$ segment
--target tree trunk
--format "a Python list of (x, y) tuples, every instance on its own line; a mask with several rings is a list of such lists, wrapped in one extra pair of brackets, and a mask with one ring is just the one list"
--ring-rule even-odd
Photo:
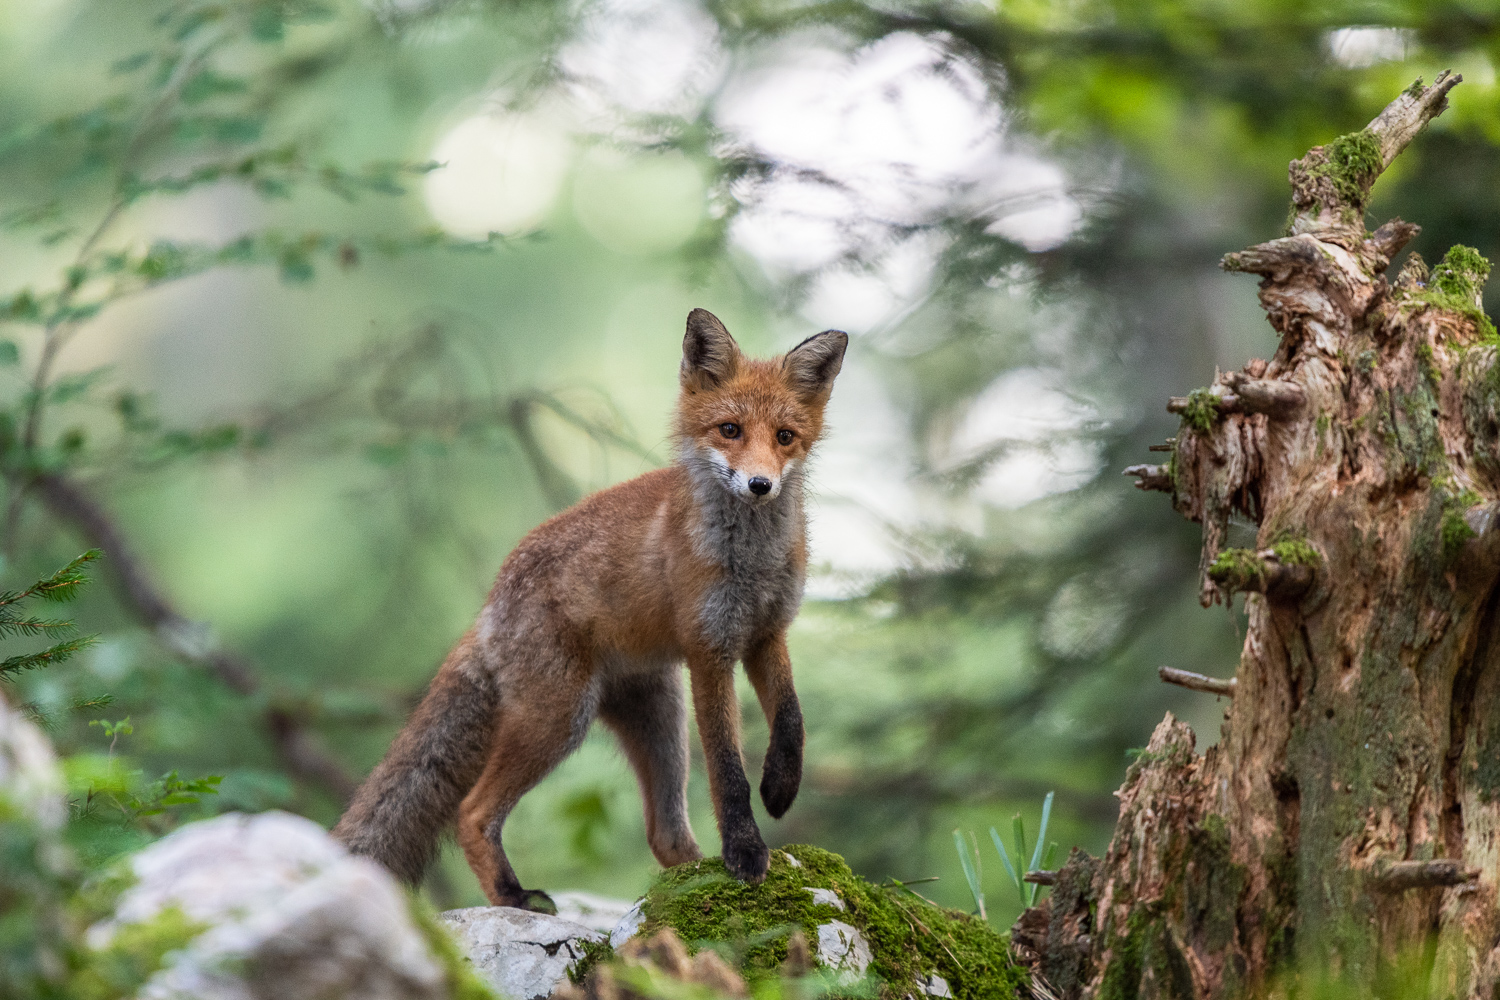
[[(1063, 997), (1216, 997), (1286, 991), (1297, 976), (1336, 975), (1362, 996), (1387, 987), (1396, 971), (1439, 996), (1493, 997), (1500, 986), (1500, 911), (1496, 898), (1500, 779), (1500, 379), (1495, 330), (1479, 307), (1489, 262), (1457, 246), (1431, 274), (1414, 254), (1392, 286), (1383, 271), (1418, 228), (1397, 219), (1366, 233), (1364, 207), (1375, 179), (1439, 112), (1459, 77), (1443, 74), (1428, 88), (1417, 81), (1364, 130), (1315, 148), (1290, 166), (1294, 209), (1287, 236), (1224, 257), (1223, 268), (1261, 275), (1260, 299), (1281, 339), (1277, 353), (1169, 405), (1184, 417), (1168, 466), (1135, 466), (1142, 487), (1171, 493), (1175, 509), (1203, 525), (1202, 598), (1205, 605), (1245, 592), (1249, 626), (1220, 743), (1198, 757), (1192, 732), (1169, 714), (1126, 776), (1115, 835), (1102, 860), (1074, 852), (1044, 905), (1021, 916), (1012, 941), (1046, 987)], [(1259, 523), (1256, 549), (1223, 549), (1231, 512)]]

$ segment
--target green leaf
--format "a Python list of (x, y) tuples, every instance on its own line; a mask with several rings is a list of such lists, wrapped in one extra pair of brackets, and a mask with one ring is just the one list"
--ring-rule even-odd
[(18, 346), (12, 341), (7, 339), (5, 340), (0, 340), (0, 366), (9, 366), (17, 364), (20, 358)]

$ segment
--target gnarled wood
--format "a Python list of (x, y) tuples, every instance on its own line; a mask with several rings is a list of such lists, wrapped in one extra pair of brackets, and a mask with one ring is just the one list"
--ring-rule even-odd
[[(1107, 854), (1096, 862), (1077, 852), (1058, 873), (1054, 897), (1017, 923), (1017, 951), (1064, 997), (1229, 997), (1260, 989), (1292, 962), (1345, 975), (1354, 995), (1369, 994), (1381, 961), (1435, 945), (1434, 983), (1443, 995), (1492, 998), (1500, 987), (1500, 366), (1500, 340), (1476, 304), (1490, 265), (1472, 251), (1456, 248), (1431, 270), (1414, 257), (1390, 285), (1383, 271), (1417, 228), (1397, 219), (1367, 234), (1363, 206), (1377, 176), (1444, 106), (1457, 77), (1444, 74), (1430, 87), (1415, 84), (1363, 130), (1317, 148), (1292, 165), (1294, 217), (1290, 235), (1224, 257), (1224, 268), (1261, 275), (1259, 298), (1281, 341), (1274, 356), (1172, 402), (1184, 417), (1169, 464), (1132, 469), (1145, 485), (1170, 489), (1175, 509), (1202, 525), (1201, 595), (1205, 604), (1245, 591), (1249, 625), (1220, 742), (1199, 756), (1189, 728), (1168, 715), (1120, 788), (1121, 814)], [(1223, 550), (1231, 514), (1260, 526), (1253, 550)]]

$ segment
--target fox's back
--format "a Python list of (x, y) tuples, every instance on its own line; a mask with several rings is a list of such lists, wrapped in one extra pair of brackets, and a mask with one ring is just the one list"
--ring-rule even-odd
[(695, 583), (712, 575), (710, 567), (699, 565), (685, 539), (688, 513), (681, 509), (686, 477), (679, 465), (657, 470), (597, 492), (532, 530), (503, 563), (480, 623), (490, 619), (496, 640), (524, 641), (533, 630), (542, 630), (574, 645), (577, 653), (588, 655), (610, 651), (641, 657), (679, 657), (682, 651), (674, 633), (685, 605), (693, 602)]

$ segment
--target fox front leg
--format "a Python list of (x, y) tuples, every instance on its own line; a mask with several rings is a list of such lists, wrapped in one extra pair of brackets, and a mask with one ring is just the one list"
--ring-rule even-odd
[(769, 852), (755, 823), (751, 809), (750, 787), (744, 771), (739, 740), (739, 713), (734, 687), (733, 663), (714, 656), (696, 657), (689, 655), (689, 667), (695, 713), (705, 753), (711, 795), (721, 836), (723, 860), (731, 875), (745, 882), (758, 883), (764, 879), (769, 865)]
[(760, 793), (763, 804), (771, 816), (778, 819), (789, 810), (799, 790), (802, 773), (805, 735), (802, 715), (792, 679), (791, 665), (784, 635), (778, 635), (752, 649), (745, 659), (746, 672), (754, 687), (770, 728), (770, 739), (763, 767)]

